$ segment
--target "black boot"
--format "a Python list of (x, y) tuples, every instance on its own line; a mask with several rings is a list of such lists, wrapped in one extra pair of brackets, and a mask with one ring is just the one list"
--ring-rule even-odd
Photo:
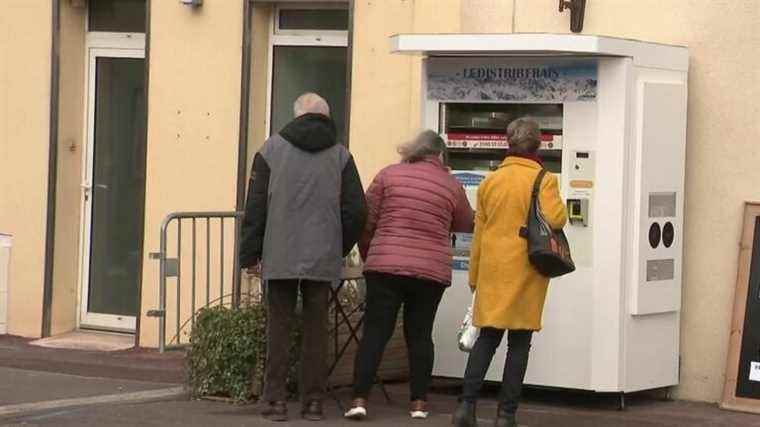
[(504, 409), (502, 405), (499, 405), (497, 413), (497, 417), (494, 423), (494, 427), (517, 427), (516, 417), (515, 414), (510, 414)]
[(461, 401), (460, 402), (454, 413), (452, 422), (455, 427), (477, 427), (476, 406), (475, 402)]

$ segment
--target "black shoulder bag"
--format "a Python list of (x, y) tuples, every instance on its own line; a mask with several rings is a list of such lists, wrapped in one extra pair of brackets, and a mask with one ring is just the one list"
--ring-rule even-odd
[(547, 171), (543, 168), (535, 180), (532, 191), (530, 206), (525, 226), (520, 229), (520, 236), (527, 239), (529, 260), (539, 273), (550, 278), (564, 275), (575, 271), (575, 265), (571, 257), (569, 244), (563, 230), (553, 230), (544, 217), (540, 207), (539, 194), (542, 181)]

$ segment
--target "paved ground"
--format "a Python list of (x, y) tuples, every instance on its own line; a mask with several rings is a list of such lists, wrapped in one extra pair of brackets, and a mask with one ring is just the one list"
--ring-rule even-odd
[(137, 349), (110, 352), (66, 350), (29, 345), (30, 340), (23, 338), (0, 334), (0, 366), (14, 368), (94, 377), (124, 379), (140, 381), (171, 383), (181, 383), (185, 380), (183, 354), (179, 352), (168, 352), (162, 355), (153, 350)]
[[(613, 401), (601, 397), (552, 392), (531, 392), (520, 413), (520, 424), (530, 427), (546, 427), (550, 426), (577, 427), (619, 426), (624, 427), (670, 427), (691, 426), (760, 427), (760, 416), (721, 411), (713, 405), (679, 402), (658, 401), (645, 398), (633, 398), (625, 411), (617, 411)], [(176, 399), (167, 401), (135, 404), (113, 404), (59, 409), (2, 419), (0, 426), (175, 426), (314, 426), (357, 426), (355, 422), (344, 421), (337, 406), (331, 400), (326, 403), (328, 418), (322, 425), (294, 418), (290, 423), (278, 424), (262, 420), (255, 405), (236, 406), (221, 402)], [(450, 415), (456, 403), (453, 394), (438, 394), (431, 396), (432, 414), (427, 421), (412, 421), (406, 414), (406, 394), (404, 385), (393, 385), (388, 388), (395, 401), (387, 405), (379, 395), (373, 397), (370, 408), (370, 418), (364, 424), (372, 426), (450, 426)], [(479, 415), (482, 425), (487, 427), (495, 413), (495, 402), (491, 398), (480, 405)], [(290, 404), (291, 415), (298, 415), (298, 404)], [(338, 394), (344, 402), (348, 402), (348, 393), (344, 390)]]
[[(238, 406), (216, 401), (189, 401), (175, 386), (183, 380), (182, 357), (180, 353), (160, 355), (153, 351), (135, 350), (108, 353), (47, 349), (29, 346), (27, 340), (0, 336), (0, 426), (261, 426), (290, 425), (355, 426), (356, 423), (344, 421), (336, 404), (331, 400), (326, 403), (328, 418), (324, 423), (311, 423), (295, 418), (291, 423), (275, 424), (262, 420), (255, 405)], [(684, 426), (707, 427), (760, 427), (760, 416), (721, 411), (714, 405), (667, 401), (646, 396), (631, 396), (626, 411), (618, 411), (616, 397), (546, 390), (529, 390), (519, 415), (522, 425), (530, 427), (560, 426), (564, 427), (607, 426), (634, 427), (677, 427)], [(394, 402), (386, 403), (379, 392), (374, 395), (370, 408), (370, 418), (364, 424), (374, 426), (448, 426), (456, 401), (456, 387), (450, 382), (437, 381), (434, 393), (430, 396), (432, 415), (427, 421), (411, 421), (406, 413), (407, 385), (389, 385)], [(488, 398), (481, 403), (479, 411), (482, 426), (488, 426), (495, 413), (495, 390), (490, 389)], [(339, 398), (346, 404), (349, 400), (349, 390), (338, 391)], [(291, 403), (291, 415), (296, 416), (301, 408)]]
[(171, 387), (172, 385), (160, 383), (152, 383), (113, 379), (93, 378), (45, 372), (14, 369), (0, 367), (0, 406), (54, 400), (96, 396), (152, 390)]

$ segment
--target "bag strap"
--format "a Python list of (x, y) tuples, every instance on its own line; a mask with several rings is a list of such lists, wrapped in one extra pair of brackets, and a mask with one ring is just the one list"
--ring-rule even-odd
[[(534, 182), (531, 194), (531, 207), (536, 205), (542, 181), (548, 170), (543, 167), (538, 174)], [(528, 231), (527, 227), (530, 222), (531, 209), (529, 207), (526, 219), (525, 224), (519, 231), (519, 235), (524, 238), (528, 238)]]
[(532, 191), (532, 197), (533, 199), (537, 198), (539, 193), (541, 184), (543, 179), (547, 172), (547, 169), (543, 168), (541, 170), (535, 179)]

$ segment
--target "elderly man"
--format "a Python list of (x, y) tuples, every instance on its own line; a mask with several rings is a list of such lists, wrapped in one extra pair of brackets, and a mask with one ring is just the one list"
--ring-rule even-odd
[(362, 186), (353, 158), (346, 148), (336, 142), (336, 131), (327, 102), (316, 94), (308, 93), (299, 97), (294, 104), (295, 119), (266, 141), (254, 159), (242, 232), (240, 255), (241, 267), (260, 271), (265, 284), (268, 319), (267, 340), (267, 359), (263, 399), (268, 405), (263, 415), (273, 421), (287, 421), (286, 380), (289, 364), (289, 336), (299, 290), (302, 294), (304, 331), (301, 353), (301, 377), (302, 417), (314, 421), (323, 419), (322, 401), (327, 378), (327, 331), (329, 286), (340, 278), (342, 259), (355, 245), (366, 219), (366, 204)]

